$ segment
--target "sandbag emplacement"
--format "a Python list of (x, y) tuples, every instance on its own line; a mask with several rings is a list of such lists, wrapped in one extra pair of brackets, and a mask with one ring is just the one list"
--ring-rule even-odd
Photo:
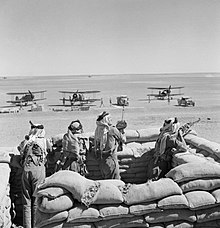
[(208, 162), (201, 162), (197, 163), (188, 163), (180, 165), (176, 167), (169, 171), (166, 175), (166, 177), (172, 178), (175, 182), (180, 183), (180, 182), (192, 180), (200, 178), (216, 178), (220, 177), (220, 164), (216, 163)]
[(9, 181), (10, 173), (10, 168), (9, 163), (10, 159), (7, 153), (3, 150), (1, 151), (0, 152), (0, 178), (1, 182), (0, 187), (0, 227), (5, 228), (10, 228), (12, 223), (11, 222), (11, 214), (10, 212), (11, 208), (10, 189)]
[[(190, 135), (185, 136), (189, 149), (187, 152), (173, 155), (173, 168), (167, 173), (166, 177), (155, 181), (150, 181), (147, 179), (148, 165), (152, 159), (154, 152), (154, 147), (157, 136), (153, 133), (151, 136), (148, 130), (137, 130), (133, 131), (127, 130), (126, 132), (130, 141), (124, 146), (123, 151), (118, 152), (119, 167), (121, 176), (121, 180), (103, 180), (99, 168), (99, 161), (95, 156), (94, 151), (88, 151), (86, 164), (90, 174), (85, 178), (71, 171), (60, 171), (48, 177), (35, 193), (39, 201), (38, 208), (38, 215), (37, 228), (113, 228), (136, 228), (140, 227), (161, 228), (190, 228), (195, 227), (206, 228), (211, 227), (220, 228), (220, 165), (217, 158), (217, 144), (204, 145), (209, 142), (194, 135)], [(61, 202), (65, 202), (65, 206), (57, 207)]]

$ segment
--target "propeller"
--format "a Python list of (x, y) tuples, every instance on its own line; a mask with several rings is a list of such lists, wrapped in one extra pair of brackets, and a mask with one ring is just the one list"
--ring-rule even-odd
[(30, 90), (28, 90), (29, 94), (30, 94), (32, 99), (34, 99), (34, 95), (33, 94)]

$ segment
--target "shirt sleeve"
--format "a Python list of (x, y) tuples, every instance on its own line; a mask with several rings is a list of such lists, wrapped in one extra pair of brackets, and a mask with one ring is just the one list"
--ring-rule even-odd
[(181, 141), (176, 137), (171, 137), (171, 136), (167, 138), (167, 147), (172, 148), (174, 148), (178, 150), (176, 151), (183, 152), (187, 151), (187, 147), (185, 142)]

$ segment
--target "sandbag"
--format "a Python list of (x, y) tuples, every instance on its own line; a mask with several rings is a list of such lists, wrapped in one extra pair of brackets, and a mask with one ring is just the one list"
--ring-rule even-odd
[(149, 227), (149, 224), (145, 222), (143, 217), (141, 216), (134, 216), (136, 217), (126, 218), (119, 218), (110, 220), (106, 220), (100, 221), (95, 223), (96, 228), (119, 228), (136, 227), (134, 228), (143, 227)]
[(120, 205), (120, 204), (118, 205), (99, 205), (98, 209), (99, 209), (100, 216), (101, 216), (103, 220), (107, 220), (119, 218), (126, 217), (132, 217), (131, 213), (130, 215), (129, 212), (129, 208), (126, 206)]
[[(115, 204), (122, 203), (124, 200), (121, 192), (118, 187), (114, 184), (113, 183), (112, 185), (113, 181), (105, 180), (101, 180), (103, 181), (98, 181), (84, 192), (82, 199), (81, 197), (81, 202), (88, 206), (91, 204)], [(91, 197), (91, 192), (94, 195), (92, 196)], [(121, 185), (124, 186), (124, 185), (125, 184)], [(117, 182), (116, 180), (115, 183)]]
[(117, 187), (122, 186), (126, 185), (125, 184), (125, 182), (121, 180), (117, 179), (106, 179), (102, 180), (97, 181), (102, 184), (102, 183), (105, 184), (111, 184)]
[(195, 211), (197, 218), (197, 222), (200, 223), (206, 222), (209, 221), (220, 220), (220, 209), (219, 204), (218, 206), (209, 208), (210, 209), (203, 209)]
[(62, 222), (57, 222), (49, 224), (46, 225), (41, 227), (42, 228), (63, 228), (64, 227), (63, 224), (64, 226), (64, 221), (60, 221)]
[(206, 163), (200, 162), (202, 163), (188, 163), (180, 165), (170, 170), (166, 175), (166, 177), (171, 178), (176, 182), (179, 183), (186, 181), (193, 180), (201, 178), (218, 178), (220, 175), (220, 164), (215, 164), (211, 162), (204, 162)]
[(173, 159), (174, 162), (179, 165), (187, 163), (191, 163), (206, 162), (208, 161), (208, 159), (200, 154), (198, 154), (192, 153), (188, 151), (183, 153), (178, 153), (174, 154)]
[(205, 222), (200, 223), (199, 221), (199, 223), (195, 223), (195, 226), (193, 227), (198, 228), (219, 228), (220, 226), (220, 220), (216, 219), (218, 220), (216, 220)]
[(161, 211), (161, 209), (157, 207), (157, 203), (153, 202), (149, 202), (151, 203), (145, 203), (141, 204), (131, 205), (129, 208), (130, 214), (135, 215), (135, 216), (147, 214), (153, 212), (157, 212)]
[[(171, 223), (166, 223), (165, 226), (167, 228), (193, 228), (194, 226), (194, 224), (189, 222), (183, 221), (175, 221)], [(202, 227), (205, 228), (205, 227), (206, 226)]]
[(100, 214), (98, 210), (97, 210), (95, 206), (90, 206), (88, 209), (85, 205), (79, 204), (75, 204), (75, 206), (71, 209), (69, 211), (67, 222), (68, 223), (76, 223), (80, 222), (81, 223), (85, 223), (98, 221), (102, 218), (100, 218)]
[(183, 220), (191, 222), (195, 222), (196, 220), (195, 212), (192, 211), (187, 209), (171, 209), (169, 210), (165, 210), (161, 212), (153, 212), (148, 214), (143, 217), (145, 217), (145, 221), (149, 223), (153, 223), (168, 222), (178, 221)]
[(0, 205), (2, 204), (2, 200), (3, 200), (6, 194), (7, 188), (9, 182), (10, 172), (10, 168), (8, 163), (0, 163), (0, 178), (1, 182), (0, 187)]
[(47, 226), (48, 224), (64, 221), (66, 218), (67, 220), (68, 215), (68, 211), (64, 211), (57, 213), (44, 213), (37, 209), (36, 214), (36, 225), (35, 223), (36, 228), (40, 228), (44, 226)]
[(217, 189), (211, 192), (214, 197), (215, 197), (216, 201), (216, 203), (218, 203), (219, 205), (220, 201), (220, 189)]
[(180, 183), (179, 185), (183, 192), (185, 193), (191, 191), (200, 190), (209, 191), (215, 189), (220, 188), (220, 178), (213, 178), (209, 179), (199, 179), (193, 180), (186, 182)]
[(64, 188), (70, 192), (73, 196), (73, 198), (78, 200), (80, 202), (83, 195), (86, 190), (87, 189), (92, 185), (94, 185), (94, 181), (88, 179), (80, 175), (79, 173), (71, 171), (66, 170), (62, 170), (58, 172), (53, 174), (52, 176), (46, 178), (44, 182), (45, 183), (40, 184), (38, 187), (39, 190), (44, 189), (48, 187), (60, 187)]
[(82, 223), (84, 224), (78, 223), (64, 223), (62, 227), (63, 228), (96, 228), (94, 224), (92, 223)]
[(121, 188), (121, 190), (123, 194), (125, 204), (130, 205), (143, 203), (161, 199), (162, 198), (172, 195), (180, 195), (182, 194), (182, 190), (180, 188), (174, 181), (169, 178), (161, 178), (160, 180), (151, 182), (148, 182), (144, 184), (138, 184), (140, 185), (132, 184), (128, 185), (123, 188)]
[(220, 144), (213, 142), (210, 141), (200, 137), (190, 134), (186, 136), (185, 139), (187, 143), (191, 144), (196, 147), (207, 151), (212, 154), (216, 154), (219, 158), (220, 156)]
[(185, 197), (186, 197), (189, 203), (189, 206), (191, 210), (195, 210), (207, 208), (214, 207), (216, 206), (216, 201), (213, 195), (206, 191), (191, 191), (193, 192), (189, 192), (185, 193)]
[(58, 197), (68, 193), (69, 191), (64, 188), (60, 187), (48, 187), (48, 188), (37, 190), (35, 191), (33, 195), (36, 197), (46, 197), (52, 199), (54, 199)]
[(54, 199), (53, 199), (46, 197), (41, 197), (37, 199), (37, 203), (38, 207), (39, 210), (45, 213), (53, 213), (58, 212), (65, 211), (73, 207), (74, 203), (74, 199), (73, 199), (71, 194), (65, 194), (67, 195), (62, 195)]
[(181, 194), (183, 195), (174, 195), (166, 197), (158, 201), (158, 207), (162, 209), (174, 209), (189, 208), (189, 204), (185, 196), (185, 195)]

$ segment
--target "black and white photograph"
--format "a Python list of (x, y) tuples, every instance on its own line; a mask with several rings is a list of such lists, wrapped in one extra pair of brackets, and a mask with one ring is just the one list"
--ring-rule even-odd
[(0, 228), (137, 228), (141, 227), (160, 228), (220, 228), (220, 29), (220, 0), (0, 0), (0, 177), (2, 181), (0, 185)]

